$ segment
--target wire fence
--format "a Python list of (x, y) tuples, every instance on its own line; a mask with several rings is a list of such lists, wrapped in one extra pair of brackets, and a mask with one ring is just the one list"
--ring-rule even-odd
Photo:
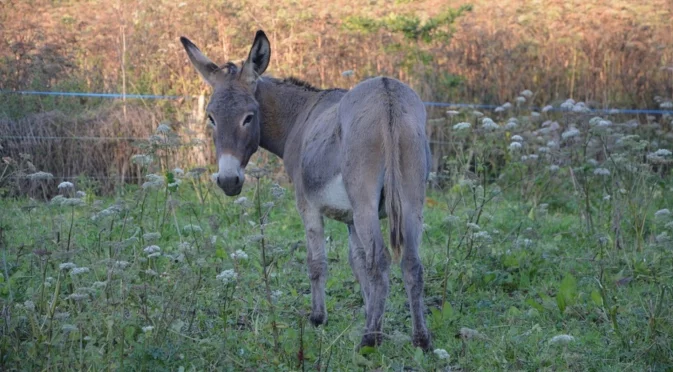
[[(170, 100), (198, 99), (202, 96), (188, 95), (162, 95), (140, 94), (101, 93), (91, 92), (62, 92), (40, 91), (14, 91), (0, 90), (0, 95), (62, 96), (67, 97), (88, 97), (110, 99)], [(0, 139), (31, 142), (40, 141), (80, 141), (113, 142), (118, 141), (139, 142), (148, 141), (148, 138), (138, 137), (85, 136), (27, 136), (5, 135), (0, 134)], [(673, 110), (651, 109), (636, 109), (614, 108), (592, 109), (587, 108), (583, 113), (598, 115), (669, 115), (673, 116)], [(487, 104), (479, 104), (452, 102), (441, 102), (425, 101), (424, 104), (428, 107), (451, 109), (496, 110), (503, 106)], [(565, 108), (548, 106), (543, 108), (532, 106), (525, 106), (519, 108), (532, 111), (555, 112), (573, 112)], [(123, 176), (105, 176), (91, 175), (86, 178), (105, 180), (119, 179)], [(429, 143), (437, 145), (450, 145), (450, 142), (430, 139)], [(67, 180), (75, 180), (80, 176), (55, 176), (56, 179)], [(140, 177), (124, 176), (124, 180), (138, 180)], [(439, 120), (444, 124), (443, 118)]]

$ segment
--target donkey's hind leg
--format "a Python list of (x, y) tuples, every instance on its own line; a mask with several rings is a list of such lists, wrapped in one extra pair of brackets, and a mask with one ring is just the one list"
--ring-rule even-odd
[[(353, 207), (353, 224), (362, 249), (364, 261), (364, 282), (368, 283), (369, 294), (366, 300), (366, 328), (360, 346), (373, 346), (380, 345), (383, 338), (382, 327), (386, 300), (389, 290), (389, 279), (390, 255), (385, 245), (379, 220), (378, 205), (380, 193), (376, 180), (372, 180), (369, 184), (365, 181), (353, 187), (346, 187)], [(367, 176), (360, 176), (360, 181)]]
[(367, 274), (365, 263), (366, 258), (364, 250), (356, 231), (354, 225), (350, 224), (348, 225), (349, 239), (349, 260), (353, 273), (360, 285), (364, 303), (365, 305), (365, 318), (367, 313), (366, 312), (369, 295), (369, 280)]
[(423, 275), (423, 267), (419, 255), (419, 248), (422, 237), (423, 218), (421, 206), (416, 208), (410, 207), (405, 208), (404, 224), (405, 238), (405, 244), (402, 255), (401, 266), (403, 277), (411, 312), (413, 332), (413, 342), (414, 346), (420, 347), (426, 351), (431, 348), (430, 336), (425, 323), (424, 314), (423, 291), (424, 284)]

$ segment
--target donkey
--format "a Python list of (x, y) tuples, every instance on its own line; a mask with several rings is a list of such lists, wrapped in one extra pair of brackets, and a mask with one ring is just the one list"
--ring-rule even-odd
[(312, 308), (309, 320), (316, 326), (327, 323), (325, 288), (327, 269), (323, 216), (347, 223), (349, 236), (349, 262), (361, 288), (365, 306), (366, 324), (360, 347), (381, 345), (384, 309), (389, 287), (390, 253), (385, 246), (379, 219), (388, 217), (393, 259), (398, 260), (401, 253), (401, 267), (412, 316), (413, 344), (426, 350), (431, 347), (430, 335), (425, 324), (423, 300), (423, 269), (419, 254), (422, 231), (426, 181), (429, 173), (430, 151), (425, 131), (426, 113), (423, 102), (411, 88), (395, 79), (382, 77), (365, 80), (349, 91), (341, 89), (319, 89), (294, 78), (283, 79), (261, 76), (267, 68), (271, 55), (270, 42), (261, 29), (256, 34), (247, 59), (239, 66), (231, 62), (219, 67), (209, 59), (186, 37), (180, 39), (192, 64), (213, 90), (207, 109), (209, 124), (215, 128), (214, 139), (219, 168), (217, 183), (227, 196), (239, 195), (244, 183), (244, 170), (252, 154), (261, 147), (283, 159), (286, 171), (295, 186), (296, 206), (305, 227), (308, 272), (311, 284)]

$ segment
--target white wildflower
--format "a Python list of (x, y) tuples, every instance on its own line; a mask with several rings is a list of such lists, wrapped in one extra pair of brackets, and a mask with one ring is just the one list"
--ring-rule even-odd
[(73, 293), (66, 297), (68, 298), (66, 299), (70, 299), (74, 301), (81, 301), (85, 300), (89, 298), (89, 295), (87, 294), (77, 293)]
[(471, 124), (467, 122), (461, 122), (454, 125), (453, 126), (453, 130), (462, 130), (469, 129), (471, 126)]
[(78, 191), (75, 193), (75, 197), (78, 198), (82, 199), (86, 197), (86, 193), (83, 191)]
[(479, 225), (475, 223), (469, 222), (465, 225), (470, 229), (475, 230), (479, 230), (481, 229)]
[(136, 154), (138, 155), (133, 155), (131, 158), (131, 162), (138, 165), (143, 166), (147, 166), (151, 164), (153, 160), (152, 156), (143, 154)]
[(59, 265), (59, 269), (62, 270), (68, 270), (73, 269), (77, 267), (74, 263), (70, 262), (66, 262)]
[(559, 145), (554, 141), (552, 140), (547, 142), (546, 146), (550, 148), (555, 148)]
[(538, 160), (539, 156), (540, 155), (535, 154), (531, 154), (529, 155), (528, 156), (528, 160), (529, 160), (533, 161)]
[(70, 332), (74, 332), (78, 331), (78, 329), (75, 325), (67, 324), (63, 324), (61, 328), (62, 330), (63, 331), (67, 333)]
[(607, 127), (612, 125), (612, 122), (609, 120), (599, 120), (597, 124), (598, 127)]
[(70, 317), (70, 313), (68, 312), (57, 312), (54, 314), (54, 318), (58, 320), (62, 320), (67, 319)]
[(65, 198), (61, 200), (61, 206), (65, 206), (66, 207), (70, 206), (71, 207), (83, 206), (87, 203), (85, 201), (79, 198)]
[(553, 173), (558, 171), (559, 170), (559, 166), (555, 165), (551, 165), (548, 167), (549, 171)]
[(518, 96), (516, 99), (516, 102), (519, 104), (525, 103), (526, 102), (526, 98), (522, 96)]
[(516, 129), (518, 126), (518, 122), (515, 120), (509, 119), (505, 126), (505, 129), (510, 130)]
[(549, 147), (543, 146), (541, 147), (539, 147), (538, 150), (539, 153), (548, 153), (550, 151)]
[(230, 255), (231, 258), (235, 260), (247, 260), (248, 258), (248, 254), (241, 250), (238, 250), (236, 251)]
[(210, 177), (210, 178), (213, 183), (217, 183), (217, 178), (218, 180), (219, 174), (217, 173), (212, 173)]
[(143, 334), (144, 333), (146, 333), (152, 331), (154, 328), (154, 326), (150, 325), (148, 326), (146, 326), (142, 327)]
[(457, 216), (453, 215), (448, 215), (443, 219), (443, 223), (447, 225), (456, 225), (460, 220), (461, 219)]
[(250, 204), (247, 198), (245, 197), (240, 197), (234, 201), (234, 204), (239, 206), (242, 208), (246, 208), (250, 207)]
[(506, 110), (503, 107), (499, 106), (500, 107), (496, 107), (494, 110), (494, 112), (499, 113), (503, 112)]
[(482, 128), (486, 130), (495, 130), (500, 128), (498, 124), (497, 124), (491, 119), (487, 117), (482, 120)]
[(564, 110), (572, 110), (575, 104), (575, 101), (571, 99), (568, 99), (560, 105), (561, 109)]
[(194, 234), (201, 233), (203, 232), (202, 228), (198, 225), (191, 224), (183, 226), (183, 232), (188, 233)]
[(542, 110), (543, 113), (546, 113), (554, 109), (553, 106), (549, 105), (547, 105), (543, 107)]
[(654, 154), (661, 157), (671, 156), (673, 154), (670, 150), (666, 149), (659, 149), (655, 151)]
[(35, 305), (33, 301), (29, 300), (26, 300), (23, 305), (25, 309), (32, 312), (35, 311)]
[(660, 108), (665, 109), (673, 109), (673, 102), (671, 101), (668, 101), (660, 103)]
[(566, 131), (562, 133), (562, 137), (564, 140), (567, 139), (575, 137), (580, 135), (580, 131), (576, 128), (571, 128)]
[(450, 357), (449, 353), (446, 350), (442, 349), (436, 349), (432, 352), (437, 355), (439, 359), (449, 359)]
[(522, 155), (520, 159), (521, 161), (522, 162), (526, 162), (528, 160), (528, 156), (527, 155), (523, 155), (523, 157)]
[(147, 269), (143, 272), (146, 274), (152, 276), (157, 276), (158, 274), (155, 270), (151, 269)]
[(274, 290), (273, 292), (272, 290), (271, 297), (273, 302), (276, 302), (282, 297), (283, 293), (281, 290)]
[(581, 113), (585, 113), (590, 111), (589, 109), (584, 102), (579, 102), (573, 106), (572, 111), (574, 112)]
[(149, 254), (155, 253), (161, 251), (161, 248), (159, 246), (155, 245), (151, 245), (146, 247), (142, 250), (146, 253)]
[(54, 179), (53, 174), (46, 172), (38, 171), (38, 172), (27, 175), (28, 176), (26, 177), (32, 181), (49, 180)]
[(231, 282), (237, 278), (237, 274), (233, 269), (223, 270), (220, 274), (219, 273), (216, 277), (217, 280), (221, 281), (225, 284), (227, 284)]
[(176, 177), (180, 177), (184, 176), (185, 173), (183, 169), (179, 168), (175, 168), (174, 170), (173, 168), (173, 172)]
[(446, 113), (448, 116), (454, 116), (459, 114), (459, 111), (454, 110), (450, 110), (446, 111)]
[(511, 138), (512, 141), (522, 142), (523, 141), (523, 137), (519, 135), (513, 135)]
[(148, 254), (147, 258), (153, 258), (161, 256), (161, 252), (156, 252)]
[(522, 144), (519, 142), (512, 142), (511, 144), (510, 142), (509, 149), (511, 151), (516, 151), (521, 149), (522, 148)]
[(64, 201), (66, 198), (62, 195), (57, 195), (51, 199), (50, 203), (51, 205), (62, 206)]
[(530, 90), (526, 89), (519, 94), (522, 96), (529, 98), (533, 96), (533, 92)]
[(662, 218), (666, 218), (672, 215), (670, 210), (666, 208), (667, 209), (662, 209), (655, 212), (654, 216), (657, 218), (661, 219)]
[(98, 289), (103, 288), (107, 285), (107, 281), (95, 281), (92, 285), (93, 288), (97, 288)]
[(549, 342), (549, 343), (554, 344), (567, 344), (576, 340), (575, 339), (574, 337), (570, 335), (562, 334), (563, 335), (558, 335), (551, 338)]
[(156, 174), (149, 174), (145, 177), (149, 180), (147, 182), (143, 183), (142, 188), (145, 189), (150, 189), (159, 188), (163, 186), (164, 184), (164, 177)]
[(74, 188), (74, 184), (70, 182), (66, 181), (59, 183), (58, 188), (60, 190), (67, 190), (72, 189)]
[(352, 70), (346, 70), (341, 73), (341, 75), (344, 77), (350, 77), (354, 75), (354, 71)]
[(603, 168), (596, 168), (593, 173), (595, 174), (593, 175), (605, 176), (609, 176), (610, 174), (610, 173), (609, 169)]
[(158, 232), (149, 232), (144, 234), (143, 235), (143, 239), (148, 242), (150, 242), (158, 240), (161, 238), (161, 234)]
[(475, 233), (474, 232), (473, 237), (474, 239), (480, 241), (490, 241), (491, 239), (491, 238), (490, 234), (486, 231), (479, 231)]
[(655, 239), (657, 243), (662, 244), (667, 243), (671, 241), (671, 238), (668, 234), (668, 233), (664, 231), (656, 236)]
[(478, 111), (474, 110), (476, 111), (472, 111), (472, 115), (473, 115), (478, 118), (484, 116), (484, 114), (482, 112)]
[(465, 340), (469, 340), (479, 338), (483, 338), (483, 336), (479, 331), (465, 327), (463, 327), (459, 330), (459, 334), (461, 338)]
[(156, 133), (160, 133), (165, 134), (170, 133), (172, 130), (170, 126), (162, 123), (162, 124), (159, 125), (156, 130)]
[(87, 267), (76, 267), (71, 270), (70, 275), (74, 277), (75, 276), (86, 273), (90, 272), (90, 269)]

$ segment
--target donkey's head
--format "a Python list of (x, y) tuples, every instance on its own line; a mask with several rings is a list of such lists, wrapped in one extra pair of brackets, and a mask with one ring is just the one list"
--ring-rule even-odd
[(257, 80), (266, 69), (270, 58), (270, 44), (264, 32), (260, 30), (256, 35), (248, 57), (240, 69), (231, 62), (219, 67), (209, 59), (188, 39), (184, 37), (180, 39), (192, 63), (203, 78), (213, 89), (213, 94), (207, 106), (208, 122), (215, 130), (214, 139), (219, 168), (216, 184), (229, 196), (239, 195), (244, 182), (244, 169), (253, 153), (257, 151), (260, 141), (259, 105), (255, 98)]

